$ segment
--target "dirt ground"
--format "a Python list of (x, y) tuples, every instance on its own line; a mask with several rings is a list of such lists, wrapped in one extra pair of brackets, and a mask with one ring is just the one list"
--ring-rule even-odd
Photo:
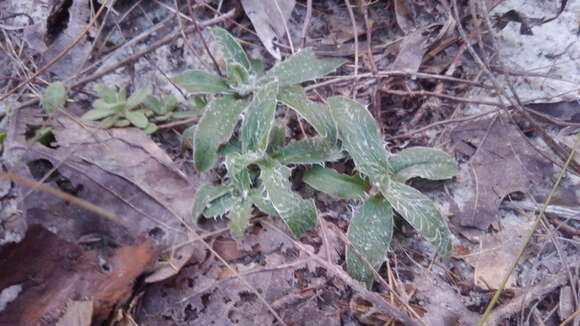
[[(577, 152), (580, 122), (580, 1), (487, 0), (296, 0), (0, 0), (0, 127), (2, 176), (0, 186), (0, 325), (514, 325), (580, 325), (580, 156)], [(192, 143), (188, 128), (197, 124), (197, 117), (162, 122), (151, 136), (134, 127), (105, 129), (80, 119), (95, 99), (96, 84), (128, 88), (129, 93), (148, 87), (157, 95), (175, 95), (178, 111), (187, 111), (192, 99), (172, 78), (190, 68), (214, 72), (225, 67), (207, 28), (219, 25), (238, 38), (249, 55), (270, 67), (301, 49), (312, 48), (319, 57), (345, 58), (348, 62), (333, 74), (304, 84), (308, 96), (319, 101), (340, 94), (366, 105), (378, 123), (385, 146), (392, 154), (416, 145), (440, 148), (458, 161), (459, 175), (448, 181), (411, 180), (412, 185), (434, 200), (452, 232), (452, 255), (443, 258), (402, 219), (396, 217), (393, 241), (377, 274), (381, 277), (370, 287), (351, 278), (345, 270), (346, 231), (358, 202), (332, 199), (301, 182), (305, 167), (297, 166), (292, 171), (293, 190), (316, 202), (318, 213), (317, 227), (294, 239), (279, 218), (255, 213), (242, 240), (231, 236), (226, 218), (192, 220), (193, 199), (201, 184), (225, 181), (224, 164), (206, 173), (197, 172), (192, 163)], [(64, 108), (48, 114), (40, 104), (46, 84), (61, 80), (69, 91)], [(278, 113), (289, 129), (283, 142), (298, 140), (312, 131), (304, 119), (280, 108)], [(352, 161), (345, 159), (331, 164), (339, 172), (353, 172)]]

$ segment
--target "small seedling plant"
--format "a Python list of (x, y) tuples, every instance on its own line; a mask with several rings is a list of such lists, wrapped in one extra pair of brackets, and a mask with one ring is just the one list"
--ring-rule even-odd
[(86, 112), (82, 117), (83, 120), (90, 121), (100, 121), (100, 126), (105, 128), (134, 126), (141, 129), (148, 134), (152, 134), (158, 130), (157, 123), (194, 117), (198, 114), (196, 110), (186, 111), (177, 111), (177, 99), (171, 95), (163, 97), (159, 99), (153, 96), (150, 90), (146, 89), (140, 89), (136, 91), (128, 97), (126, 89), (122, 88), (118, 90), (102, 84), (97, 84), (94, 89), (98, 97), (92, 104), (93, 109)]
[[(336, 160), (341, 157), (334, 125), (327, 106), (309, 100), (299, 84), (318, 78), (334, 71), (345, 62), (340, 59), (323, 59), (316, 57), (311, 50), (305, 49), (291, 56), (264, 73), (259, 62), (250, 58), (231, 34), (220, 28), (212, 28), (210, 33), (218, 46), (225, 63), (226, 73), (224, 77), (198, 70), (188, 71), (174, 78), (176, 83), (195, 95), (205, 95), (209, 98), (202, 115), (193, 132), (193, 161), (198, 171), (206, 171), (214, 167), (220, 155), (224, 156), (227, 173), (227, 183), (220, 185), (205, 185), (198, 190), (193, 206), (193, 218), (221, 216), (227, 214), (232, 235), (237, 238), (242, 237), (251, 217), (254, 206), (268, 215), (281, 217), (293, 234), (298, 236), (316, 225), (316, 208), (313, 200), (306, 200), (291, 190), (291, 168), (287, 165), (314, 164)], [(295, 111), (316, 130), (317, 136), (309, 137), (284, 145), (285, 130), (284, 125), (277, 122), (276, 114), (279, 103)]]
[(358, 103), (348, 99), (339, 97), (331, 97), (327, 102), (336, 125), (342, 146), (352, 159), (357, 173), (353, 176), (341, 174), (332, 169), (315, 166), (305, 173), (303, 181), (318, 191), (324, 192), (336, 198), (357, 201), (362, 203), (354, 213), (347, 234), (350, 244), (346, 252), (346, 264), (348, 272), (356, 279), (372, 284), (375, 274), (372, 269), (377, 270), (384, 261), (386, 252), (391, 242), (393, 230), (393, 210), (395, 211), (436, 247), (440, 254), (447, 255), (451, 248), (450, 234), (447, 225), (432, 201), (427, 196), (405, 183), (415, 177), (432, 180), (442, 180), (452, 178), (458, 171), (455, 161), (447, 154), (441, 151), (424, 147), (414, 147), (405, 149), (394, 155), (388, 152), (385, 148), (375, 121), (367, 109)]
[[(97, 85), (95, 90), (99, 98), (93, 102), (93, 108), (82, 117), (86, 120), (100, 121), (103, 127), (124, 127), (132, 125), (151, 133), (157, 130), (157, 122), (194, 117), (199, 117), (198, 123), (191, 129), (194, 166), (200, 171), (209, 171), (222, 156), (227, 172), (226, 182), (219, 185), (204, 184), (197, 192), (193, 207), (193, 219), (228, 216), (231, 233), (236, 238), (242, 238), (255, 207), (268, 215), (281, 217), (293, 234), (299, 236), (316, 225), (317, 212), (314, 201), (305, 199), (291, 190), (291, 166), (306, 165), (310, 167), (304, 175), (303, 181), (313, 188), (337, 198), (357, 203), (347, 234), (350, 243), (346, 252), (346, 268), (353, 277), (371, 285), (376, 271), (385, 260), (385, 254), (392, 239), (395, 211), (445, 256), (451, 249), (450, 230), (432, 201), (427, 196), (405, 183), (415, 177), (432, 180), (444, 180), (454, 177), (458, 171), (455, 161), (444, 152), (426, 147), (412, 147), (395, 154), (386, 151), (375, 120), (365, 107), (354, 101), (341, 97), (330, 97), (325, 104), (309, 100), (300, 84), (333, 72), (345, 62), (340, 59), (320, 59), (309, 49), (302, 50), (264, 72), (261, 63), (249, 57), (233, 36), (219, 27), (210, 30), (225, 62), (226, 73), (223, 77), (203, 71), (191, 70), (176, 77), (174, 82), (194, 94), (191, 112), (178, 112), (175, 97), (154, 98), (148, 90), (138, 90), (127, 98), (126, 90)], [(279, 104), (294, 111), (312, 126), (317, 134), (285, 145), (285, 125), (277, 120), (276, 115)], [(50, 113), (64, 105), (66, 91), (62, 83), (52, 83), (43, 95), (43, 107)], [(346, 152), (355, 165), (355, 174), (347, 175), (325, 167), (324, 163), (344, 158)]]
[[(304, 181), (313, 188), (341, 199), (354, 200), (361, 203), (354, 213), (348, 232), (347, 269), (354, 278), (372, 284), (374, 272), (383, 262), (392, 237), (394, 210), (398, 213), (438, 249), (442, 255), (447, 255), (451, 247), (449, 229), (432, 201), (417, 190), (406, 184), (409, 179), (417, 177), (433, 180), (441, 180), (453, 177), (457, 172), (456, 162), (444, 152), (429, 148), (419, 147), (406, 149), (395, 155), (385, 150), (376, 122), (366, 108), (354, 101), (340, 97), (330, 97), (325, 105), (308, 100), (300, 83), (326, 75), (343, 64), (342, 60), (317, 58), (310, 50), (303, 50), (263, 73), (259, 64), (249, 58), (238, 42), (223, 29), (215, 28), (210, 31), (224, 58), (227, 73), (225, 78), (202, 71), (189, 71), (177, 77), (174, 81), (193, 93), (212, 96), (193, 134), (193, 154), (195, 167), (202, 172), (214, 167), (220, 153), (224, 153), (227, 172), (227, 183), (220, 185), (206, 185), (200, 188), (194, 201), (193, 216), (217, 217), (228, 214), (231, 232), (237, 239), (242, 237), (251, 217), (253, 205), (268, 215), (281, 217), (294, 235), (298, 236), (316, 224), (316, 209), (313, 201), (304, 199), (291, 190), (289, 165), (308, 165), (313, 167), (305, 174)], [(284, 128), (276, 122), (276, 109), (279, 102), (300, 114), (319, 134), (284, 146)], [(345, 151), (356, 165), (356, 175), (343, 175), (334, 170), (323, 167), (324, 162), (331, 162), (342, 158)], [(234, 135), (239, 119), (243, 119), (237, 137)]]

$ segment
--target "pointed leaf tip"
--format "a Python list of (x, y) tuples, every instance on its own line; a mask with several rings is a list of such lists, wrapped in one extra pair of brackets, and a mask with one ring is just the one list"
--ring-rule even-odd
[(236, 99), (230, 96), (223, 96), (225, 97), (215, 99), (207, 105), (194, 133), (193, 149), (194, 161), (196, 168), (200, 171), (206, 171), (212, 167), (217, 159), (217, 151), (219, 146), (225, 143), (231, 138), (238, 120), (246, 106), (246, 102), (241, 99)]
[(450, 155), (440, 150), (426, 147), (412, 147), (403, 150), (392, 156), (389, 160), (392, 170), (395, 176), (399, 181), (404, 182), (412, 178), (418, 177), (430, 180), (443, 180), (451, 178), (457, 175), (458, 171), (457, 163)]
[(360, 104), (352, 100), (341, 97), (331, 97), (327, 101), (339, 131), (339, 137), (342, 142), (343, 147), (349, 154), (353, 160), (359, 172), (374, 179), (380, 178), (390, 173), (389, 164), (387, 160), (388, 153), (384, 147), (381, 135), (376, 122), (368, 110)]
[(204, 71), (196, 70), (189, 70), (175, 77), (174, 82), (188, 91), (194, 94), (204, 94), (227, 93), (231, 93), (233, 92), (224, 79), (216, 75), (208, 73)]
[(284, 221), (295, 236), (299, 236), (306, 231), (314, 227), (316, 223), (316, 209), (313, 200), (305, 200), (291, 190), (291, 185), (289, 180), (290, 172), (289, 168), (275, 161), (260, 165), (261, 171), (261, 177), (267, 195), (278, 214)]
[(319, 78), (333, 72), (339, 67), (344, 64), (347, 60), (332, 58), (318, 58), (311, 49), (303, 49), (303, 50), (289, 57), (285, 60), (279, 63), (266, 73), (266, 77), (276, 77), (280, 83), (280, 87), (294, 85)]
[(394, 180), (386, 180), (380, 181), (380, 191), (393, 208), (426, 239), (434, 245), (442, 256), (448, 255), (451, 249), (451, 241), (450, 232), (447, 224), (434, 204), (429, 198), (417, 190), (409, 186)]
[(47, 113), (53, 113), (56, 109), (64, 107), (66, 99), (66, 88), (62, 82), (53, 82), (48, 85), (43, 94), (42, 101), (42, 106)]
[(338, 173), (335, 169), (325, 168), (319, 166), (315, 166), (304, 173), (303, 181), (310, 186), (315, 189), (340, 199), (353, 200), (362, 200), (366, 195), (367, 184), (365, 180), (356, 175), (352, 176)]
[(375, 278), (373, 270), (378, 270), (380, 266), (385, 260), (386, 254), (391, 242), (393, 230), (393, 212), (391, 206), (385, 199), (380, 196), (376, 196), (368, 200), (358, 209), (354, 213), (347, 234), (349, 240), (351, 245), (347, 247), (346, 254), (346, 262), (347, 270), (352, 277), (358, 280), (366, 283), (369, 288), (371, 286)]

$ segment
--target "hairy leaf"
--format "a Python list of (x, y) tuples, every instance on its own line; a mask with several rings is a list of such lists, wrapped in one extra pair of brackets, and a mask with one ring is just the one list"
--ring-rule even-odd
[(246, 101), (229, 96), (224, 97), (215, 99), (209, 103), (195, 130), (193, 154), (196, 168), (201, 171), (206, 171), (211, 168), (217, 159), (217, 151), (219, 146), (230, 139), (234, 131), (235, 126), (241, 114), (246, 106)]
[(293, 142), (280, 149), (271, 155), (272, 157), (284, 164), (320, 164), (327, 161), (330, 162), (339, 160), (343, 157), (342, 153), (338, 146), (325, 139), (318, 137), (308, 138)]
[(107, 108), (103, 107), (104, 108), (97, 108), (87, 111), (81, 118), (82, 120), (89, 121), (94, 121), (102, 119), (110, 116), (116, 113), (117, 112), (115, 109), (111, 108)]
[(95, 85), (94, 90), (99, 98), (108, 103), (112, 103), (122, 101), (126, 100), (125, 99), (120, 97), (118, 92), (113, 88), (111, 88), (103, 84), (99, 84)]
[(278, 100), (295, 111), (311, 125), (318, 133), (321, 136), (329, 139), (329, 141), (334, 142), (336, 138), (336, 127), (333, 119), (327, 106), (323, 104), (311, 101), (307, 97), (302, 87), (298, 86), (291, 86), (281, 89), (278, 95)]
[(385, 199), (380, 196), (376, 196), (367, 200), (353, 215), (347, 234), (347, 236), (351, 244), (347, 247), (346, 254), (346, 264), (347, 270), (352, 277), (360, 281), (364, 282), (370, 287), (375, 279), (373, 269), (378, 270), (380, 266), (385, 260), (386, 252), (389, 247), (392, 238), (393, 228), (393, 212), (391, 206)]
[(266, 75), (268, 77), (277, 77), (280, 84), (280, 87), (293, 85), (312, 80), (326, 75), (334, 71), (347, 61), (343, 59), (318, 58), (311, 49), (305, 49), (281, 62), (268, 71)]
[(235, 63), (233, 64), (228, 65), (227, 70), (227, 74), (233, 85), (240, 85), (247, 84), (249, 80), (249, 73), (247, 69), (238, 63)]
[(120, 128), (129, 127), (131, 124), (132, 123), (128, 120), (126, 119), (119, 119), (114, 123), (114, 127)]
[(241, 197), (235, 196), (231, 193), (226, 193), (226, 194), (208, 203), (206, 207), (203, 211), (203, 215), (207, 218), (216, 218), (220, 217), (224, 215), (241, 202)]
[[(120, 122), (121, 116), (121, 114), (117, 114), (119, 113), (116, 114), (111, 116), (109, 116), (101, 121), (100, 126), (102, 128), (106, 128), (104, 129), (110, 128), (114, 126), (119, 122)], [(88, 113), (91, 111), (87, 112)]]
[(146, 128), (149, 123), (147, 118), (142, 110), (138, 110), (136, 111), (128, 111), (125, 113), (125, 117), (135, 126), (141, 129), (142, 129)]
[(310, 186), (315, 189), (340, 199), (353, 200), (358, 200), (363, 199), (366, 195), (366, 190), (368, 186), (364, 179), (357, 176), (351, 176), (339, 173), (333, 169), (315, 166), (304, 173), (303, 181)]
[(291, 184), (289, 180), (290, 174), (290, 169), (274, 161), (261, 165), (261, 178), (268, 197), (280, 217), (282, 218), (294, 235), (298, 236), (315, 226), (316, 222), (316, 209), (313, 200), (305, 200), (291, 190)]
[(42, 106), (47, 113), (52, 113), (58, 108), (63, 108), (66, 100), (66, 90), (64, 84), (61, 82), (53, 82), (55, 83), (50, 83), (43, 93), (42, 102)]
[(449, 254), (451, 247), (450, 233), (447, 224), (443, 219), (440, 213), (431, 200), (416, 189), (404, 184), (393, 180), (389, 180), (385, 178), (379, 184), (381, 192), (385, 198), (399, 214), (421, 234), (425, 238), (432, 243), (443, 256)]
[(255, 151), (264, 152), (267, 148), (270, 132), (273, 126), (274, 122), (276, 107), (276, 98), (278, 91), (278, 86), (276, 80), (266, 84), (256, 92), (244, 118), (241, 131), (242, 152)]
[(156, 132), (159, 128), (156, 124), (150, 122), (143, 130), (145, 134), (150, 135)]
[(127, 110), (131, 110), (135, 108), (145, 102), (147, 96), (151, 94), (151, 91), (147, 89), (141, 89), (132, 94), (127, 100), (126, 103), (126, 108)]
[(192, 217), (194, 221), (204, 212), (209, 203), (227, 194), (231, 191), (231, 187), (223, 185), (215, 186), (207, 184), (203, 184), (197, 191), (194, 200), (192, 211)]
[(328, 103), (332, 114), (336, 122), (343, 148), (347, 151), (353, 160), (359, 172), (373, 178), (379, 178), (389, 173), (389, 167), (387, 159), (388, 154), (385, 148), (377, 125), (374, 119), (367, 109), (358, 103), (349, 99), (340, 97), (330, 97)]
[(278, 214), (275, 208), (273, 207), (272, 202), (268, 199), (267, 194), (263, 185), (260, 186), (252, 190), (250, 194), (249, 198), (256, 207), (262, 212), (270, 216), (277, 216)]
[(233, 36), (223, 28), (214, 27), (210, 29), (210, 32), (217, 43), (219, 47), (221, 53), (227, 65), (231, 65), (236, 63), (241, 65), (243, 67), (248, 71), (252, 71), (252, 66), (248, 57), (245, 51)]
[(195, 70), (189, 70), (175, 77), (174, 82), (178, 85), (184, 87), (188, 91), (194, 94), (203, 94), (226, 93), (232, 93), (232, 89), (228, 85), (225, 80), (218, 76), (203, 71)]
[(285, 127), (282, 123), (278, 123), (273, 126), (273, 127), (270, 133), (270, 139), (268, 145), (267, 151), (268, 153), (272, 153), (276, 151), (281, 148), (284, 144), (285, 138)]
[(143, 103), (144, 103), (146, 107), (153, 111), (155, 114), (162, 115), (167, 113), (164, 109), (163, 104), (158, 98), (152, 95), (148, 95), (145, 99)]
[(458, 174), (458, 170), (457, 165), (454, 159), (445, 152), (431, 148), (423, 147), (412, 147), (401, 151), (390, 158), (389, 162), (396, 179), (402, 182), (405, 182), (410, 179), (416, 177), (432, 180), (443, 180), (451, 178)]
[(228, 175), (238, 189), (242, 194), (243, 197), (246, 197), (249, 191), (251, 186), (251, 182), (249, 172), (247, 167), (261, 159), (262, 159), (262, 155), (252, 152), (243, 154), (237, 153), (232, 153), (226, 157), (225, 162), (226, 168), (228, 172)]
[(246, 200), (241, 202), (237, 205), (231, 209), (228, 215), (229, 221), (229, 228), (232, 235), (235, 239), (239, 239), (243, 238), (244, 233), (249, 223), (251, 217), (252, 209), (252, 203)]

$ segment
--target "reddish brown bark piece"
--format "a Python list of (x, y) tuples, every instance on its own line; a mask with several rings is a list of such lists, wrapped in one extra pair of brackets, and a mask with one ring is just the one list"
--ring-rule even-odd
[(76, 244), (65, 241), (38, 225), (33, 225), (29, 229), (24, 240), (17, 244), (7, 245), (0, 250), (0, 291), (10, 286), (21, 285), (22, 290), (14, 301), (10, 302), (0, 314), (0, 325), (24, 325), (55, 324), (63, 313), (66, 306), (71, 300), (92, 301), (94, 306), (93, 321), (102, 321), (108, 318), (113, 308), (124, 302), (130, 296), (135, 281), (158, 256), (150, 240), (143, 241), (115, 249), (108, 254), (95, 251), (86, 251)]

